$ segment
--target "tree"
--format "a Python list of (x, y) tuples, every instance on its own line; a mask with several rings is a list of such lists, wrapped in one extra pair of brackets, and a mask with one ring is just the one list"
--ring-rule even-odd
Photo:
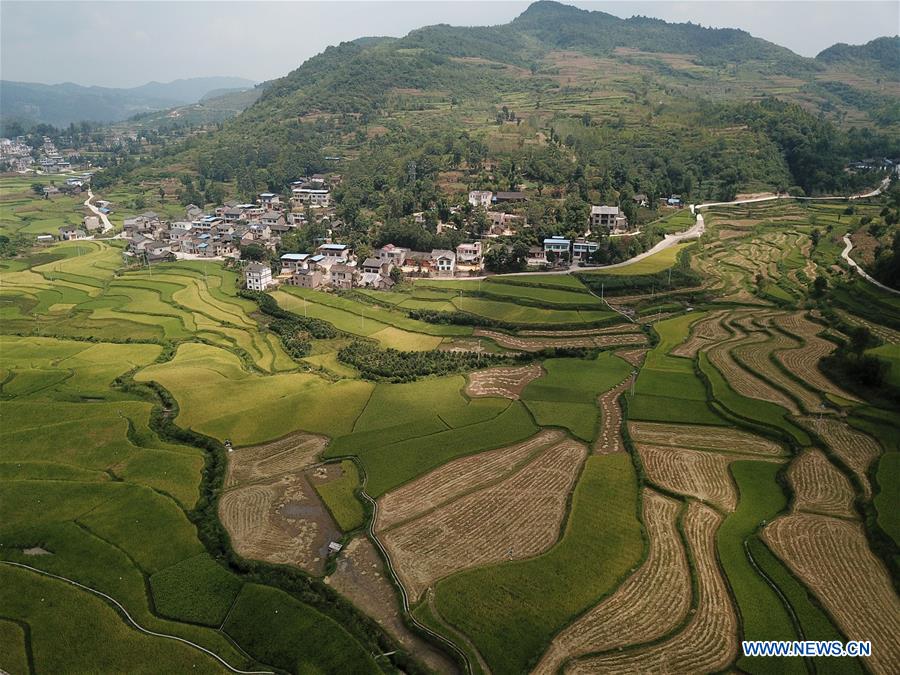
[(36, 194), (39, 195), (44, 195), (44, 190), (43, 192), (44, 187), (43, 184), (39, 183), (33, 183), (31, 186), (32, 191)]
[(404, 278), (404, 274), (402, 268), (394, 266), (390, 271), (390, 277), (392, 281), (396, 284), (402, 283)]
[(242, 259), (260, 262), (267, 259), (267, 253), (266, 249), (258, 244), (253, 243), (242, 247), (240, 250)]
[(813, 283), (813, 296), (818, 298), (823, 296), (828, 286), (827, 281), (824, 276), (820, 276), (822, 275), (816, 277)]
[(817, 247), (820, 241), (821, 232), (817, 229), (813, 229), (810, 234), (813, 249)]
[(851, 331), (850, 336), (851, 340), (850, 347), (852, 352), (859, 358), (865, 350), (873, 341), (871, 332), (869, 328), (865, 326), (857, 326)]

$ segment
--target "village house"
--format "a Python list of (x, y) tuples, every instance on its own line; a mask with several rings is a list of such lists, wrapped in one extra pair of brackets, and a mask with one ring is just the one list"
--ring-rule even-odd
[(297, 269), (290, 277), (286, 283), (303, 288), (316, 289), (322, 286), (323, 282), (323, 275), (321, 271), (317, 269)]
[(602, 229), (610, 230), (625, 230), (628, 226), (627, 220), (620, 210), (618, 206), (612, 206), (600, 205), (591, 207), (589, 222), (589, 226), (590, 230), (595, 231)]
[(274, 193), (268, 192), (258, 194), (258, 202), (262, 205), (267, 207), (271, 207), (276, 205), (280, 205), (281, 201), (279, 195)]
[(250, 263), (245, 270), (245, 282), (248, 290), (263, 291), (273, 284), (271, 270), (269, 266), (261, 263)]
[(484, 191), (474, 190), (469, 192), (468, 197), (468, 202), (474, 207), (481, 207), (486, 209), (490, 207), (492, 202), (493, 194), (491, 191)]
[(374, 272), (364, 272), (360, 276), (359, 281), (359, 285), (363, 287), (379, 290), (390, 290), (394, 285), (393, 280), (387, 275)]
[(370, 257), (365, 259), (361, 266), (363, 273), (373, 273), (378, 274), (385, 273), (389, 273), (393, 263), (383, 261), (379, 258), (374, 257)]
[(354, 263), (348, 264), (343, 262), (339, 262), (331, 266), (329, 272), (331, 285), (335, 288), (346, 289), (350, 289), (357, 285), (358, 277), (359, 273)]
[(649, 206), (649, 201), (647, 195), (642, 193), (637, 193), (632, 198), (632, 202), (639, 206), (644, 207)]
[(308, 205), (313, 208), (324, 208), (329, 206), (331, 198), (330, 190), (321, 185), (315, 186), (309, 182), (304, 185), (292, 188), (292, 203), (295, 205)]
[(459, 244), (456, 249), (457, 263), (471, 265), (480, 265), (482, 258), (482, 244), (480, 241)]
[(503, 236), (512, 236), (516, 234), (518, 228), (523, 224), (524, 220), (522, 216), (500, 212), (492, 211), (488, 213), (488, 218), (490, 222), (488, 236), (494, 237)]
[(546, 254), (553, 252), (558, 256), (569, 253), (571, 248), (571, 241), (564, 237), (557, 235), (543, 240), (543, 247)]
[(83, 223), (84, 229), (89, 232), (93, 232), (101, 229), (101, 222), (99, 217), (94, 215), (84, 216)]
[(349, 246), (344, 244), (330, 243), (326, 243), (321, 245), (316, 249), (317, 253), (324, 256), (329, 262), (343, 262), (349, 260), (351, 255), (351, 250)]
[(502, 191), (495, 194), (492, 200), (495, 203), (499, 203), (523, 201), (527, 199), (526, 194), (520, 191)]
[(573, 259), (583, 260), (587, 258), (599, 248), (599, 244), (596, 242), (587, 240), (583, 238), (577, 238), (572, 243), (572, 255)]
[(381, 261), (389, 263), (393, 266), (402, 267), (406, 261), (406, 257), (409, 251), (406, 248), (398, 247), (392, 244), (387, 244), (378, 250), (378, 256)]
[(59, 228), (60, 238), (65, 241), (83, 239), (89, 235), (83, 230), (74, 226), (64, 226)]
[(454, 276), (456, 269), (456, 255), (453, 251), (442, 249), (435, 249), (431, 251), (430, 257), (433, 269), (437, 276)]
[(280, 256), (281, 272), (283, 274), (288, 273), (293, 274), (298, 271), (306, 268), (306, 261), (311, 256), (307, 253), (287, 253)]
[(203, 210), (198, 206), (194, 204), (188, 204), (185, 209), (186, 216), (189, 220), (193, 220), (198, 218), (203, 215)]
[(535, 266), (539, 267), (547, 264), (546, 253), (543, 247), (533, 246), (529, 248), (526, 263), (529, 266)]

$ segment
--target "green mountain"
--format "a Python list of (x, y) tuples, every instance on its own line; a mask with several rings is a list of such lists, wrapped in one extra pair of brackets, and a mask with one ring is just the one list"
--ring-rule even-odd
[(843, 43), (836, 44), (822, 51), (816, 56), (816, 60), (831, 65), (846, 63), (870, 63), (878, 66), (886, 72), (892, 74), (894, 80), (900, 79), (900, 36), (880, 37), (865, 44), (856, 46)]
[(205, 77), (176, 80), (168, 83), (152, 82), (132, 88), (87, 87), (71, 83), (50, 85), (0, 80), (0, 115), (5, 121), (16, 120), (33, 123), (46, 123), (61, 127), (79, 121), (114, 122), (145, 112), (160, 110), (197, 102), (211, 92), (226, 90), (247, 90), (254, 86), (254, 81), (233, 77)]
[[(834, 67), (828, 59), (808, 59), (740, 30), (706, 28), (639, 17), (625, 19), (542, 0), (507, 25), (487, 27), (428, 26), (399, 39), (366, 38), (330, 47), (281, 78), (267, 83), (258, 101), (217, 131), (191, 141), (169, 166), (192, 166), (205, 179), (229, 183), (243, 196), (263, 188), (281, 191), (289, 181), (313, 171), (340, 170), (346, 181), (335, 197), (345, 216), (391, 220), (453, 199), (472, 186), (506, 188), (518, 184), (558, 199), (611, 200), (635, 191), (659, 196), (677, 191), (699, 199), (727, 196), (737, 191), (785, 189), (794, 185), (809, 193), (846, 189), (858, 178), (843, 172), (844, 163), (860, 156), (897, 156), (900, 121), (892, 118), (900, 88), (885, 80), (871, 86), (850, 69)], [(555, 213), (530, 215), (531, 219), (558, 218)]]

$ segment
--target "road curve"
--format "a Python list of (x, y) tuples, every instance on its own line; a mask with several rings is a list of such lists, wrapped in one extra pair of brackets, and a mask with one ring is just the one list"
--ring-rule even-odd
[(881, 289), (900, 296), (900, 290), (895, 289), (880, 282), (865, 272), (859, 264), (851, 258), (850, 253), (853, 247), (852, 241), (850, 240), (849, 235), (844, 235), (843, 240), (846, 246), (840, 255), (860, 276)]
[(9, 561), (0, 561), (1, 564), (17, 567), (70, 584), (100, 597), (112, 603), (138, 631), (151, 636), (174, 640), (188, 645), (214, 658), (231, 672), (240, 675), (275, 675), (273, 671), (246, 671), (235, 668), (230, 665), (222, 658), (210, 650), (202, 646), (178, 636), (152, 631), (144, 628), (129, 614), (122, 604), (107, 594), (68, 578), (47, 572), (43, 570), (20, 563)]
[(103, 224), (103, 228), (102, 232), (105, 233), (113, 229), (113, 226), (109, 220), (107, 215), (103, 213), (95, 206), (90, 202), (95, 198), (92, 192), (89, 188), (88, 193), (88, 198), (84, 201), (84, 206), (91, 210), (96, 215), (100, 218)]

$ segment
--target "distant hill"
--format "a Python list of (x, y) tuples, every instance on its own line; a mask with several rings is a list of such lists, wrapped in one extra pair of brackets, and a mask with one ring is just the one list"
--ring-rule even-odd
[(868, 62), (876, 65), (885, 71), (893, 74), (895, 78), (900, 78), (900, 36), (877, 38), (863, 45), (851, 45), (843, 43), (836, 44), (822, 51), (816, 56), (816, 60), (831, 65), (846, 63)]
[(63, 126), (79, 121), (112, 122), (123, 120), (136, 114), (165, 109), (197, 102), (210, 92), (243, 91), (254, 86), (254, 81), (233, 77), (203, 77), (177, 80), (167, 83), (152, 82), (133, 88), (88, 87), (71, 83), (50, 85), (0, 80), (0, 115), (3, 119)]

